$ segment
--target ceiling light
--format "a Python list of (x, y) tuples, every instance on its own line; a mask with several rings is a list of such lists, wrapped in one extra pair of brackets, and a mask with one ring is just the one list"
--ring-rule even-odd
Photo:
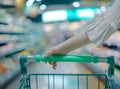
[(33, 5), (32, 4), (34, 3), (34, 0), (30, 0), (26, 2), (26, 6), (28, 7)]
[(44, 4), (43, 3), (40, 7), (41, 10), (45, 10), (46, 9), (46, 5)]
[(106, 7), (105, 6), (101, 6), (100, 9), (104, 12), (106, 12)]
[(57, 10), (59, 11), (55, 10), (57, 11), (48, 11), (43, 13), (42, 17), (42, 21), (45, 22), (59, 21), (65, 21), (67, 18), (67, 12), (64, 10)]
[(95, 12), (91, 9), (84, 9), (82, 10), (78, 10), (77, 13), (78, 16), (84, 18), (93, 18), (95, 16)]
[(38, 1), (42, 1), (40, 0), (35, 0)]
[(73, 2), (73, 6), (75, 7), (79, 7), (80, 5), (80, 3), (78, 2)]

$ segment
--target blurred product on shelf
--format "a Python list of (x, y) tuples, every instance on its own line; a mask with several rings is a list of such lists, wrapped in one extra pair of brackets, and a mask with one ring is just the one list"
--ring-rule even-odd
[(15, 0), (16, 6), (17, 9), (21, 11), (24, 9), (25, 4), (25, 0)]
[(0, 75), (5, 74), (7, 72), (7, 68), (4, 66), (2, 62), (0, 62)]

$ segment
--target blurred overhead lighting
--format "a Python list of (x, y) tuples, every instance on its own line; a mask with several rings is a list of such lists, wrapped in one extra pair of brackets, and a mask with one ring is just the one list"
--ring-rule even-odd
[(50, 32), (55, 29), (53, 24), (49, 24), (44, 26), (44, 29), (46, 32)]
[(96, 11), (97, 16), (98, 15), (101, 15), (102, 13), (102, 11), (100, 9)]
[(47, 11), (42, 13), (42, 21), (45, 22), (54, 22), (59, 21), (57, 22), (62, 21), (74, 21), (85, 20), (89, 20), (93, 19), (95, 15), (98, 10), (98, 8), (79, 8), (75, 9), (71, 9), (63, 10)]
[(48, 11), (43, 13), (42, 17), (42, 21), (45, 22), (49, 22), (54, 21), (52, 22), (57, 21), (65, 21), (67, 18), (67, 12), (65, 10), (61, 10), (57, 11), (58, 10), (54, 11)]
[(46, 6), (47, 5), (44, 4), (40, 5), (40, 9), (43, 10), (47, 9), (46, 8)]
[(87, 18), (93, 18), (95, 16), (95, 12), (91, 9), (82, 9), (84, 10), (80, 9), (82, 10), (77, 10), (77, 13), (78, 17)]
[(106, 7), (104, 6), (102, 6), (100, 7), (101, 11), (106, 12)]
[(75, 7), (79, 7), (80, 5), (80, 3), (78, 2), (73, 2), (73, 6)]
[(28, 0), (26, 3), (27, 8), (28, 7), (32, 6), (32, 5), (34, 2), (34, 0)]
[(40, 0), (35, 0), (38, 1), (42, 1)]

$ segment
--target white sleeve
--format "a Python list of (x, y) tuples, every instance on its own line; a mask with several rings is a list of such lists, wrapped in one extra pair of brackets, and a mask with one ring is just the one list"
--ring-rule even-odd
[(94, 23), (87, 29), (87, 34), (90, 40), (98, 46), (102, 46), (100, 45), (109, 37), (118, 29), (120, 28), (120, 0), (115, 0), (111, 8), (108, 12), (106, 17), (105, 18)]

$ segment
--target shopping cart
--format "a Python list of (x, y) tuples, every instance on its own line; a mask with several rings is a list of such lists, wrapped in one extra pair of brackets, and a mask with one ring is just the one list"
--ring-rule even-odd
[[(46, 58), (42, 55), (31, 56), (27, 56), (23, 55), (25, 56), (20, 56), (20, 63), (22, 78), (20, 82), (19, 88), (17, 89), (93, 89), (90, 85), (90, 84), (92, 81), (90, 77), (93, 77), (97, 79), (97, 87), (95, 88), (94, 89), (119, 89), (116, 85), (114, 79), (114, 57), (112, 56), (107, 57), (89, 56), (70, 55), (52, 55)], [(90, 63), (94, 63), (103, 62), (108, 63), (108, 73), (104, 74), (105, 73), (97, 74), (61, 74), (63, 73), (59, 74), (27, 74), (26, 62), (31, 61), (42, 62), (40, 61), (47, 62), (77, 62)], [(105, 81), (104, 82), (104, 87), (101, 87), (101, 80)], [(84, 84), (81, 84), (81, 79), (83, 83), (84, 81)], [(84, 88), (82, 87), (83, 85), (84, 87)], [(95, 84), (96, 86), (96, 81)]]

